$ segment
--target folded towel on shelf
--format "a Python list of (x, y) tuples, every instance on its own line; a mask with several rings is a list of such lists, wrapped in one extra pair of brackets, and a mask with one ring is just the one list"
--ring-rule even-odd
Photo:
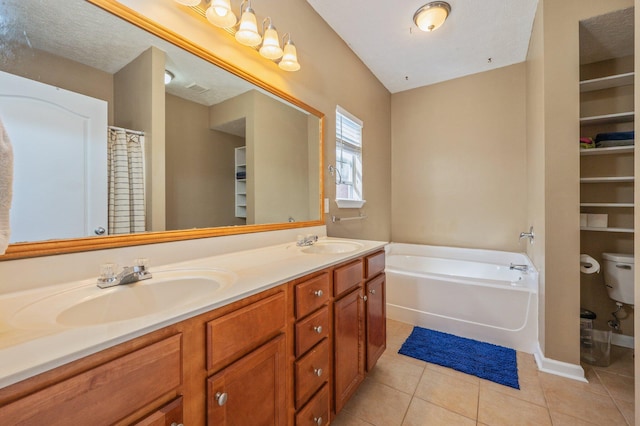
[(236, 178), (239, 179), (245, 179), (246, 177), (246, 172), (237, 172), (236, 174)]
[(586, 137), (581, 137), (580, 140), (580, 148), (585, 149), (595, 148), (595, 144), (592, 138)]
[(601, 141), (616, 140), (634, 140), (634, 131), (621, 131), (623, 132), (618, 132), (598, 133), (595, 138), (595, 142), (597, 143)]
[(634, 140), (632, 139), (628, 139), (626, 140), (605, 140), (597, 142), (596, 145), (597, 148), (613, 147), (622, 146), (633, 146), (634, 144)]
[(0, 254), (4, 254), (9, 243), (10, 233), (10, 210), (12, 198), (13, 174), (13, 149), (7, 133), (0, 119)]

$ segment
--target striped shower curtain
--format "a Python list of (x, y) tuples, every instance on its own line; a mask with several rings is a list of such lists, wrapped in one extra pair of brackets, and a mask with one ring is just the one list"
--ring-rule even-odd
[(109, 128), (108, 133), (108, 230), (109, 235), (142, 232), (146, 230), (144, 171), (144, 137), (141, 133), (115, 128)]

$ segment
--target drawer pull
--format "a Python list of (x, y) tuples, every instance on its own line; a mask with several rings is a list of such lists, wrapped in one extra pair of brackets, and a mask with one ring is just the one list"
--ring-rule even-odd
[(375, 295), (376, 293), (375, 289), (370, 289), (369, 292), (370, 294)]
[(323, 421), (322, 417), (314, 417), (313, 421), (317, 426), (321, 426), (323, 422)]
[(324, 293), (323, 292), (322, 290), (317, 290), (313, 292), (314, 295), (318, 297), (322, 297)]
[(322, 368), (315, 368), (313, 372), (317, 377), (321, 377), (323, 372)]
[(321, 334), (323, 329), (322, 330), (322, 326), (314, 326), (313, 329), (316, 333)]
[(227, 401), (228, 396), (226, 392), (222, 393), (221, 392), (217, 392), (215, 396), (215, 398), (219, 406), (224, 406)]

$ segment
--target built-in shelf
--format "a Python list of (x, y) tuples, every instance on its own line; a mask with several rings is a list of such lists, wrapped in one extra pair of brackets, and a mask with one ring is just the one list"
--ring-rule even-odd
[(630, 112), (625, 112), (585, 117), (580, 117), (580, 124), (583, 125), (610, 124), (629, 122), (632, 122), (634, 119), (634, 112), (632, 111)]
[[(235, 176), (235, 216), (239, 218), (247, 218), (246, 174), (247, 173), (246, 160), (246, 147), (241, 147), (235, 148), (234, 168)], [(238, 177), (240, 173), (244, 174), (245, 178), (240, 178)]]
[(619, 183), (634, 182), (634, 176), (609, 176), (605, 177), (597, 177), (581, 178), (580, 181), (582, 183)]
[(580, 207), (592, 207), (613, 208), (632, 208), (634, 207), (634, 203), (580, 203)]
[(601, 148), (581, 149), (580, 154), (581, 156), (598, 155), (608, 155), (615, 154), (634, 153), (634, 146), (633, 145), (629, 146), (621, 146)]
[(604, 232), (625, 233), (634, 233), (634, 229), (630, 228), (618, 228), (608, 227), (604, 228), (588, 227), (581, 227), (580, 229), (583, 231), (591, 231)]
[(580, 92), (587, 92), (630, 85), (634, 84), (634, 72), (627, 73), (619, 74), (594, 79), (586, 80), (580, 82)]

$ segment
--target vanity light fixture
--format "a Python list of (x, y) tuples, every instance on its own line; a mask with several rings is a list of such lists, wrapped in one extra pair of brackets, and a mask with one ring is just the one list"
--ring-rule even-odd
[[(296, 71), (300, 69), (300, 65), (297, 58), (297, 53), (296, 48), (293, 42), (292, 42), (290, 34), (286, 33), (283, 37), (284, 52), (281, 60), (278, 65), (282, 69), (286, 71)], [(285, 38), (288, 38), (286, 42), (285, 43)]]
[[(238, 30), (235, 34), (235, 39), (241, 44), (252, 47), (257, 46), (262, 42), (262, 38), (258, 32), (255, 13), (251, 7), (250, 0), (243, 0), (241, 7), (241, 17)], [(242, 7), (246, 4), (246, 7)]]
[(415, 13), (413, 17), (413, 20), (420, 30), (428, 32), (434, 31), (444, 23), (451, 11), (451, 7), (447, 2), (441, 1), (433, 1), (419, 8)]
[(165, 70), (164, 73), (164, 84), (166, 85), (170, 83), (174, 78), (175, 77), (174, 74), (167, 70)]
[(209, 22), (214, 25), (221, 28), (229, 28), (234, 26), (238, 20), (231, 9), (230, 0), (213, 0), (210, 6), (206, 11), (206, 17)]
[(222, 28), (234, 36), (239, 43), (254, 48), (264, 57), (277, 63), (280, 69), (287, 71), (297, 71), (301, 68), (297, 56), (296, 48), (292, 41), (289, 33), (285, 34), (281, 48), (281, 46), (277, 31), (270, 17), (265, 18), (262, 23), (262, 36), (258, 31), (256, 14), (251, 6), (251, 0), (242, 0), (240, 7), (240, 19), (238, 23), (237, 15), (232, 12), (231, 0), (174, 0), (178, 3), (191, 7), (196, 12), (207, 19), (214, 26)]
[[(259, 52), (263, 57), (274, 60), (281, 58), (283, 55), (283, 50), (280, 45), (278, 34), (276, 28), (272, 24), (271, 19), (272, 18), (268, 17), (263, 20), (263, 38), (262, 45), (259, 50)], [(267, 20), (268, 22), (268, 26), (266, 26)]]

